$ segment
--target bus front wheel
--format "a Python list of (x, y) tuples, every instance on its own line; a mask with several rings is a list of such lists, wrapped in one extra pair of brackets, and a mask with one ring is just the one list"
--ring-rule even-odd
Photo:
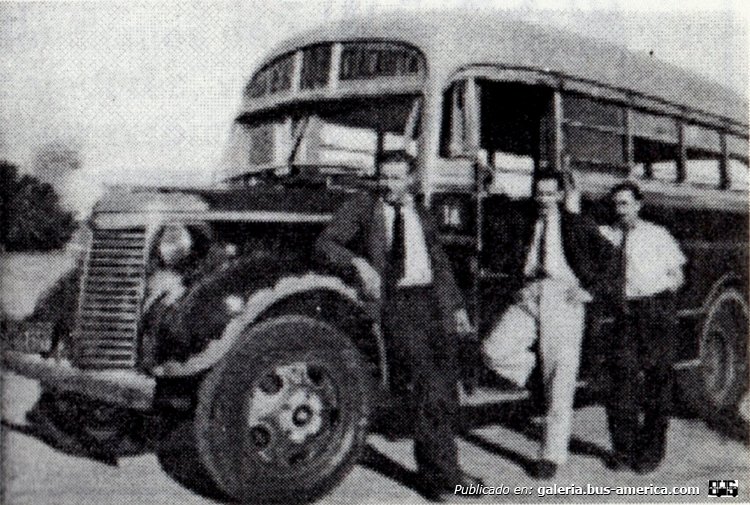
[(304, 316), (291, 315), (269, 319), (248, 329), (239, 342), (207, 377), (201, 387), (195, 422), (195, 431), (200, 459), (219, 488), (233, 499), (243, 503), (276, 503), (309, 502), (326, 493), (342, 479), (354, 464), (365, 442), (370, 411), (371, 384), (364, 359), (348, 338), (332, 325)]

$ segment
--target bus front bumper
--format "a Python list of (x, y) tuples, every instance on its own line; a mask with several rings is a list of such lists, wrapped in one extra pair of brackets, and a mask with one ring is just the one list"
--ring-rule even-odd
[(0, 359), (0, 364), (4, 370), (11, 371), (28, 378), (37, 380), (44, 386), (62, 392), (78, 393), (88, 398), (139, 410), (148, 410), (152, 409), (155, 385), (154, 378), (128, 370), (105, 371), (83, 370), (75, 368), (66, 359), (44, 358), (40, 355), (15, 351), (5, 351)]

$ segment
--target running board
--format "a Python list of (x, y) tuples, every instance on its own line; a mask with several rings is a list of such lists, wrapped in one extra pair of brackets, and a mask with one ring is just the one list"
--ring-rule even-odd
[(461, 406), (477, 406), (513, 402), (527, 399), (531, 396), (528, 390), (515, 390), (511, 391), (505, 390), (500, 390), (483, 387), (474, 388), (473, 394), (467, 394), (461, 387), (459, 397)]

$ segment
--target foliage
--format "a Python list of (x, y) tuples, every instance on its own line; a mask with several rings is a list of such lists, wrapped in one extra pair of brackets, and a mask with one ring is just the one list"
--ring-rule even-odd
[(71, 236), (75, 228), (75, 223), (72, 213), (64, 210), (60, 205), (58, 196), (52, 186), (29, 175), (19, 175), (16, 167), (6, 162), (0, 161), (0, 244), (7, 252), (36, 251), (47, 251), (60, 248)]

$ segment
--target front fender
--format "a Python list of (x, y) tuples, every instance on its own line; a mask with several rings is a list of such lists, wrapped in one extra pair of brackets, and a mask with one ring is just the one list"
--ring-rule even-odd
[(220, 339), (227, 325), (236, 314), (225, 304), (228, 297), (246, 299), (250, 294), (272, 286), (282, 277), (294, 272), (301, 273), (304, 267), (286, 262), (261, 261), (243, 256), (211, 269), (191, 284), (184, 296), (175, 300), (168, 296), (160, 297), (149, 306), (144, 316), (143, 327), (144, 368), (148, 369), (168, 361), (182, 362), (204, 350), (211, 342)]
[[(240, 336), (244, 329), (258, 321), (269, 309), (283, 301), (304, 293), (320, 291), (332, 292), (345, 299), (365, 313), (368, 309), (359, 298), (355, 289), (346, 285), (340, 278), (314, 273), (307, 273), (300, 275), (291, 275), (278, 279), (273, 285), (257, 290), (250, 295), (242, 312), (227, 322), (219, 338), (210, 341), (204, 349), (183, 361), (170, 359), (155, 367), (151, 372), (157, 377), (184, 377), (194, 375), (212, 367), (229, 351)], [(384, 360), (384, 348), (379, 340), (378, 345), (378, 353)]]

